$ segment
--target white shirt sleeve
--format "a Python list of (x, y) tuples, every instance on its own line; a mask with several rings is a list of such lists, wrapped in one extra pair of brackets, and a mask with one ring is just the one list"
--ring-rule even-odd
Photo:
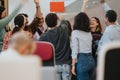
[(100, 41), (99, 41), (97, 53), (98, 54), (103, 46), (108, 43), (111, 42), (111, 36), (109, 32), (104, 32), (104, 33)]
[(106, 3), (105, 2), (102, 6), (105, 11), (108, 12), (106, 11), (111, 10), (110, 6)]
[(76, 36), (76, 33), (72, 32), (71, 41), (71, 45), (72, 53), (72, 57), (73, 59), (77, 59), (77, 56), (79, 52), (79, 41)]
[[(106, 3), (105, 2), (102, 6), (103, 8), (106, 12), (110, 10), (112, 10), (108, 4)], [(116, 24), (119, 25), (119, 24), (116, 20)]]

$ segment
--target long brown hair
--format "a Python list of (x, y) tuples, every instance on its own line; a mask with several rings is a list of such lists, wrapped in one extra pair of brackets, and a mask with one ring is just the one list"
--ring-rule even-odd
[(95, 32), (102, 32), (103, 29), (102, 28), (101, 22), (100, 22), (99, 18), (95, 17), (90, 18), (92, 19), (93, 18), (97, 21), (98, 25), (96, 28)]

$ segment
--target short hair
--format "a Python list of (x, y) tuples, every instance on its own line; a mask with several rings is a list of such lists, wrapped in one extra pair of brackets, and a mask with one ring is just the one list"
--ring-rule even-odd
[(33, 40), (26, 32), (23, 31), (19, 32), (18, 32), (12, 36), (9, 43), (9, 47), (16, 46), (18, 48), (24, 47), (22, 46), (27, 44), (30, 50), (30, 52), (31, 53), (35, 51), (31, 51), (32, 50), (34, 49), (34, 41)]
[(117, 13), (113, 10), (108, 10), (106, 13), (106, 18), (108, 18), (109, 22), (115, 22), (117, 19)]
[(89, 18), (86, 13), (82, 12), (80, 13), (76, 16), (75, 17), (73, 28), (75, 30), (79, 30), (87, 32), (90, 32), (90, 22)]
[(19, 15), (24, 15), (22, 16), (28, 17), (28, 15), (24, 13), (20, 13)]
[(52, 27), (51, 28), (56, 26), (57, 25), (58, 17), (55, 13), (50, 13), (46, 16), (45, 21), (48, 27)]

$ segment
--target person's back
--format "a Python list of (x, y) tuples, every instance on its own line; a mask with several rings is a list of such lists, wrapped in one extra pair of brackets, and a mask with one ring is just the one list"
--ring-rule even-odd
[(102, 37), (99, 43), (98, 50), (98, 54), (99, 52), (103, 46), (110, 42), (115, 41), (120, 41), (120, 25), (117, 25), (116, 22), (117, 18), (117, 14), (114, 10), (110, 10), (106, 12), (106, 24), (108, 25), (104, 32)]
[(111, 39), (111, 41), (118, 40), (120, 40), (120, 25), (110, 25), (110, 26), (106, 28), (105, 33), (109, 33), (111, 35), (109, 35)]
[[(91, 32), (86, 32), (78, 30), (74, 30), (72, 33), (72, 40), (75, 42), (75, 38), (77, 42), (78, 41), (79, 42), (75, 44), (78, 44), (79, 46), (79, 52), (81, 53), (85, 53), (83, 52), (87, 53), (91, 53), (92, 45), (91, 47), (92, 43), (92, 37)], [(76, 48), (73, 43), (70, 43), (74, 45), (71, 45), (71, 47)]]
[(71, 38), (71, 42), (72, 56), (72, 74), (76, 76), (77, 78), (77, 80), (94, 80), (94, 74), (95, 64), (94, 59), (92, 55), (92, 36), (90, 30), (90, 22), (89, 18), (86, 13), (81, 12), (80, 14), (79, 12), (79, 14), (75, 16), (75, 19), (73, 27), (74, 30), (73, 30)]
[(47, 15), (45, 20), (47, 25), (47, 26), (51, 29), (41, 35), (40, 39), (38, 40), (41, 41), (45, 41), (49, 42), (53, 44), (55, 48), (55, 57), (56, 61), (57, 73), (57, 80), (70, 80), (71, 76), (70, 68), (71, 60), (71, 51), (70, 47), (69, 32), (68, 25), (64, 20), (59, 27), (57, 26), (58, 18), (56, 14), (52, 13), (51, 13)]
[(66, 24), (62, 24), (64, 25), (58, 27), (58, 28), (51, 30), (49, 30), (45, 33), (41, 35), (40, 41), (45, 41), (49, 42), (53, 44), (55, 48), (55, 54), (56, 52), (55, 56), (56, 60), (56, 64), (59, 64), (57, 65), (62, 64), (71, 64), (71, 58), (70, 54), (71, 56), (70, 42), (69, 38), (68, 29)]
[(15, 33), (11, 38), (11, 40), (10, 40), (8, 49), (6, 51), (2, 51), (0, 55), (0, 72), (1, 70), (0, 75), (1, 75), (0, 80), (40, 80), (40, 70), (39, 72), (40, 68), (41, 62), (37, 56), (29, 55), (32, 54), (34, 51), (34, 41), (24, 32), (17, 32), (19, 33)]

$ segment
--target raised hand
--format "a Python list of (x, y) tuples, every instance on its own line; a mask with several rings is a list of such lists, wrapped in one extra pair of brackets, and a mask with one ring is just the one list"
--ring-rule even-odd
[(101, 4), (105, 3), (105, 0), (100, 0), (100, 2)]
[(39, 3), (39, 0), (34, 0), (34, 3), (37, 4)]
[(27, 3), (29, 0), (21, 0), (21, 2), (23, 5)]
[(88, 3), (89, 0), (85, 0), (82, 2), (87, 3)]

